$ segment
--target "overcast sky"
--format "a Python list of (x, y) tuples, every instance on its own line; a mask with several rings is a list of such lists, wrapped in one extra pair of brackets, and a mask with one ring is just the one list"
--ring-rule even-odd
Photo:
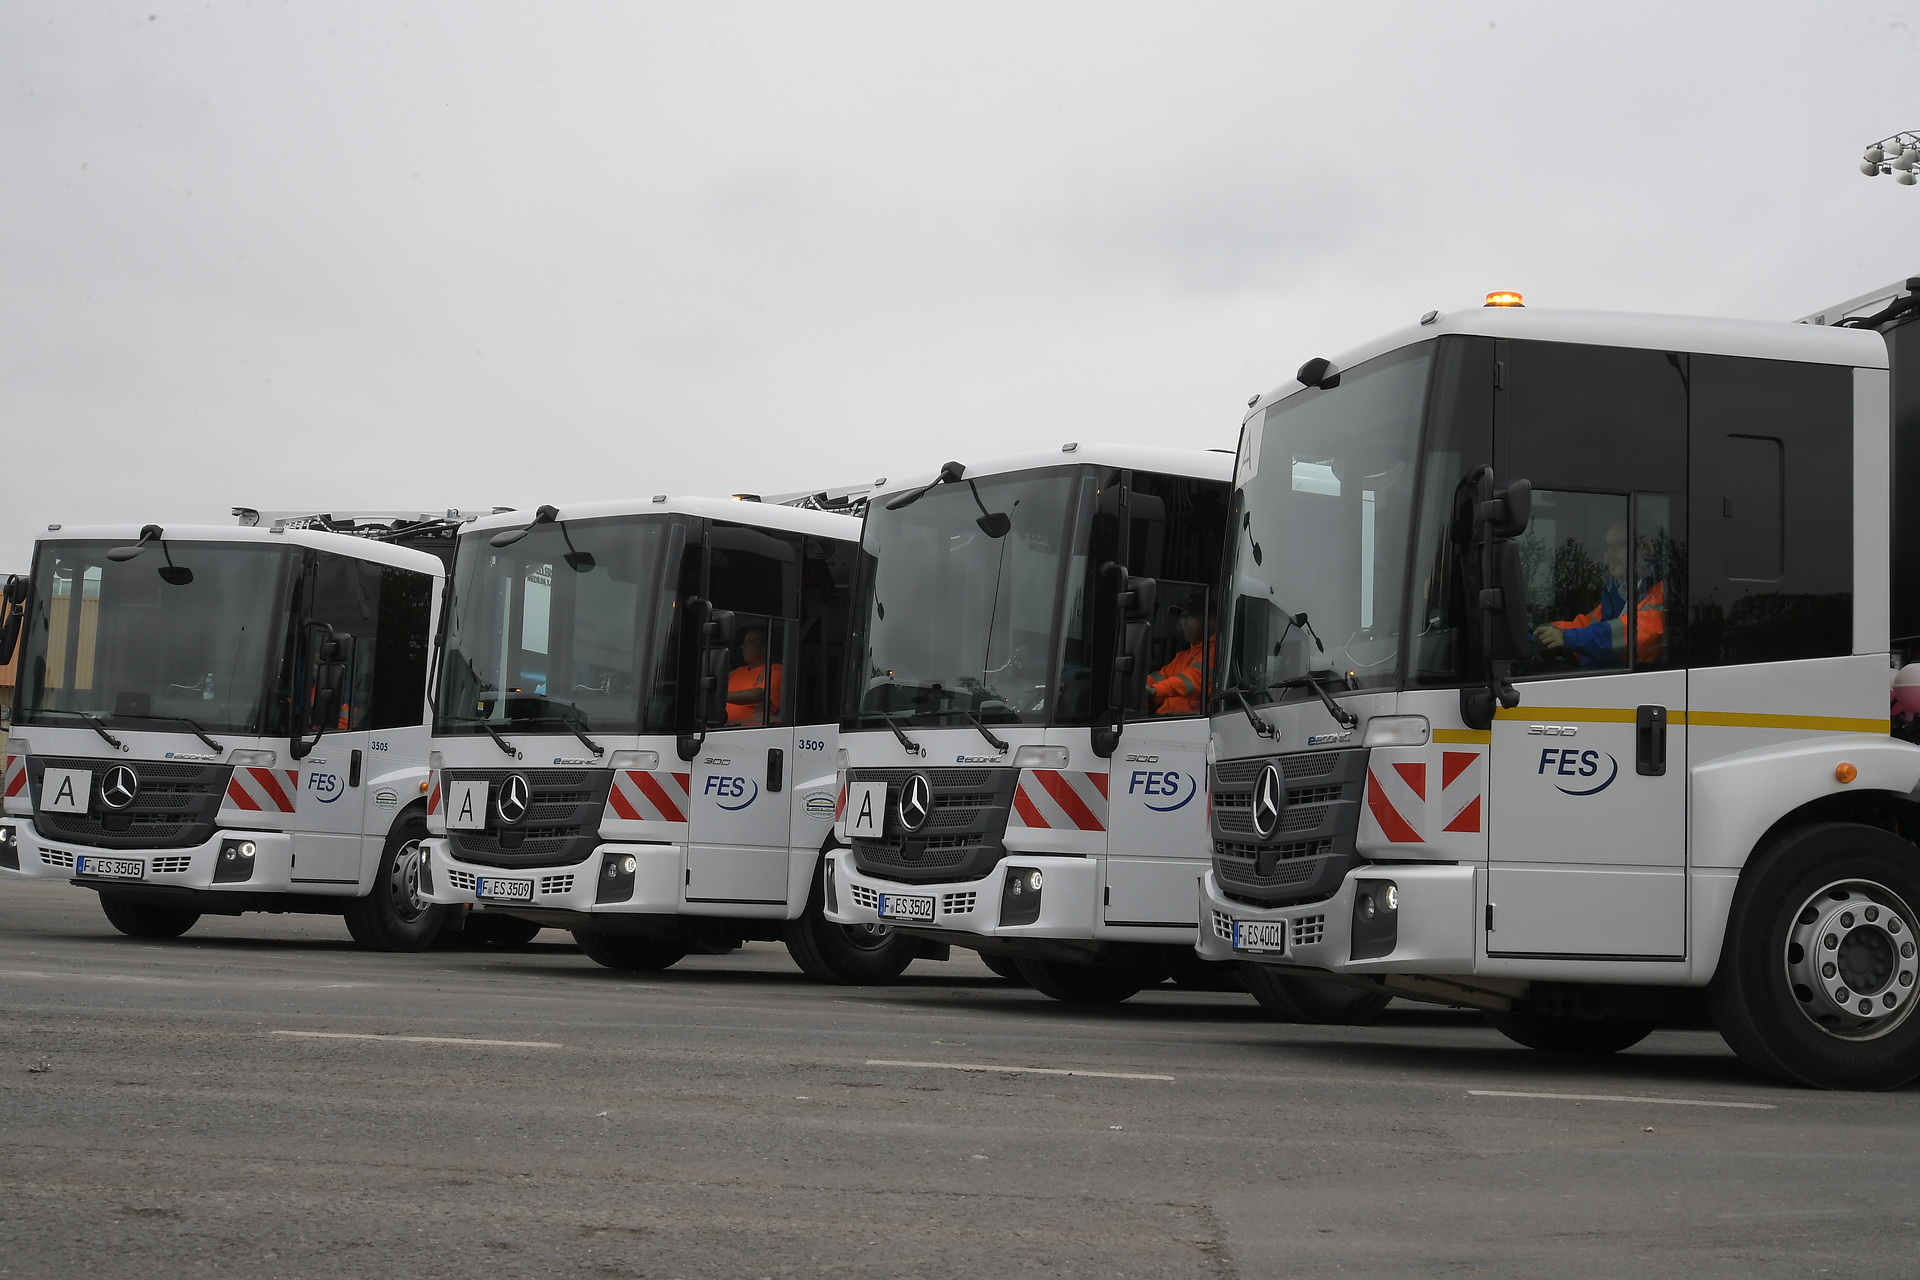
[(1507, 287), (1535, 304), (1789, 319), (1920, 270), (1920, 193), (1856, 171), (1863, 144), (1920, 122), (1920, 6), (1833, 3), (1654, 4), (584, 3), (10, 0), (0, 7), (0, 475), (0, 567), (20, 569), (47, 522), (227, 520), (227, 508), (483, 507), (674, 492), (782, 491), (854, 482), (1076, 439), (1231, 447), (1245, 400), (1317, 355)]

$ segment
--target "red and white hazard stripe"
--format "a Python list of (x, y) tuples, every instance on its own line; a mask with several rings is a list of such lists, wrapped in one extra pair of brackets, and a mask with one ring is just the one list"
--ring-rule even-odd
[(1442, 752), (1440, 807), (1443, 832), (1478, 834), (1483, 830), (1483, 806), (1484, 752), (1446, 750)]
[(4, 785), (6, 798), (12, 798), (24, 792), (27, 780), (24, 756), (8, 754), (5, 759)]
[(1425, 843), (1418, 825), (1425, 817), (1428, 766), (1423, 762), (1390, 762), (1382, 767), (1369, 767), (1366, 797), (1368, 811), (1387, 841), (1394, 843)]
[(226, 793), (227, 800), (240, 809), (261, 812), (293, 813), (298, 792), (298, 770), (281, 770), (248, 766), (235, 768)]
[(427, 809), (427, 815), (431, 817), (438, 813), (441, 800), (441, 784), (440, 771), (436, 769), (429, 770)]
[(1108, 774), (1068, 770), (1029, 769), (1023, 770), (1016, 788), (1009, 826), (1056, 830), (1106, 831)]
[(621, 770), (614, 773), (614, 783), (609, 795), (608, 806), (614, 817), (628, 821), (649, 821), (686, 822), (690, 803), (690, 774), (664, 771)]

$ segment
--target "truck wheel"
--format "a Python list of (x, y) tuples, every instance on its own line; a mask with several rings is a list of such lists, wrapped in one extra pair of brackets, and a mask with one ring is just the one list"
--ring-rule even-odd
[(504, 947), (525, 945), (544, 929), (539, 923), (510, 915), (473, 912), (468, 915), (461, 937), (468, 945), (481, 946), (490, 945)]
[(684, 958), (688, 952), (684, 946), (661, 939), (629, 935), (598, 933), (575, 930), (573, 936), (583, 953), (596, 962), (611, 969), (644, 972), (664, 970)]
[(1239, 968), (1240, 978), (1262, 1007), (1280, 1021), (1317, 1025), (1367, 1025), (1375, 1021), (1391, 1000), (1389, 994), (1358, 984), (1278, 973), (1269, 966), (1243, 961)]
[(806, 908), (798, 919), (782, 924), (782, 938), (793, 960), (806, 975), (818, 981), (842, 985), (884, 985), (897, 979), (919, 952), (920, 943), (883, 924), (842, 926), (824, 917), (824, 857), (816, 867)]
[(1028, 985), (1026, 978), (1020, 969), (1019, 962), (1009, 957), (989, 955), (977, 952), (982, 963), (992, 972), (1003, 979), (1023, 986)]
[(197, 922), (202, 913), (189, 909), (137, 902), (103, 892), (99, 894), (100, 904), (107, 919), (122, 934), (133, 938), (169, 939), (181, 936)]
[(415, 810), (396, 823), (387, 839), (371, 893), (348, 904), (343, 916), (349, 932), (363, 949), (391, 952), (414, 952), (426, 949), (439, 932), (449, 908), (427, 902), (420, 891), (421, 865), (425, 855), (421, 843), (427, 836), (425, 816)]
[(1920, 961), (1916, 957), (1916, 928), (1920, 928), (1920, 857), (1912, 844), (1880, 829), (1833, 822), (1791, 830), (1749, 864), (1735, 897), (1719, 966), (1706, 995), (1714, 1023), (1739, 1057), (1765, 1076), (1818, 1088), (1870, 1090), (1895, 1089), (1920, 1075), (1920, 1017), (1915, 1017)]
[(1518, 1014), (1483, 1011), (1482, 1018), (1509, 1039), (1525, 1047), (1548, 1053), (1589, 1056), (1613, 1054), (1639, 1043), (1654, 1030), (1652, 1023), (1636, 1019), (1614, 1017), (1591, 1019), (1526, 1013)]
[(1022, 959), (1015, 962), (1024, 980), (1032, 987), (1050, 998), (1070, 1004), (1116, 1004), (1126, 1000), (1151, 983), (1153, 976), (1138, 970), (1056, 961), (1035, 961)]

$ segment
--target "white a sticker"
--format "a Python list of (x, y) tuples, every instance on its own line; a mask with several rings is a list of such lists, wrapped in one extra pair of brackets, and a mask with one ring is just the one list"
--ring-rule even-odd
[(846, 811), (846, 828), (848, 836), (877, 839), (884, 834), (887, 787), (884, 782), (863, 782), (849, 784)]
[(93, 776), (89, 770), (50, 767), (44, 770), (41, 791), (41, 806), (42, 811), (83, 814), (88, 811)]
[(489, 785), (483, 781), (464, 780), (448, 782), (447, 788), (445, 825), (450, 829), (479, 830), (486, 826)]

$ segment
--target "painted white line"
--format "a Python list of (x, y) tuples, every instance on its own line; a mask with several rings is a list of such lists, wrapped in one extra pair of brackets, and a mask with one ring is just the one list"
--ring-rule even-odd
[(1607, 1095), (1481, 1090), (1468, 1090), (1470, 1096), (1628, 1103), (1649, 1103), (1654, 1104), (1764, 1110), (1778, 1109), (1775, 1104), (1657, 1097), (1632, 1095)]
[(271, 1034), (290, 1037), (411, 1043), (505, 1047), (559, 1048), (564, 1046), (557, 1042), (487, 1039), (452, 1037), (395, 1035), (294, 1030), (275, 1030)]
[(1033, 1074), (1061, 1076), (1171, 1082), (1176, 1078), (1169, 1075), (986, 1064), (885, 1060), (868, 1060), (864, 1065), (922, 1069), (941, 1069), (969, 1072)]

